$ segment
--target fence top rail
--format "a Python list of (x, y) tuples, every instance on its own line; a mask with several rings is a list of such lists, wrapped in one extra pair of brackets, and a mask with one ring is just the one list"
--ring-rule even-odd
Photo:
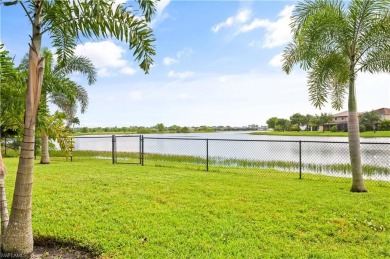
[(112, 137), (112, 135), (109, 135), (105, 136), (74, 136), (69, 138), (82, 139), (87, 139), (100, 138), (104, 138), (111, 139)]
[[(75, 136), (70, 138), (80, 139), (85, 138), (85, 139), (98, 138), (105, 138), (110, 139), (114, 136), (117, 138), (138, 138), (142, 137), (145, 139), (178, 140), (206, 141), (222, 141), (243, 142), (265, 142), (288, 143), (312, 143), (335, 144), (348, 144), (348, 141), (327, 141), (305, 140), (283, 140), (267, 139), (269, 140), (263, 139), (235, 139), (213, 138), (208, 138), (174, 137), (158, 137), (139, 135), (106, 135), (104, 136)], [(359, 144), (369, 144), (386, 145), (390, 145), (390, 142), (374, 142), (362, 142)]]

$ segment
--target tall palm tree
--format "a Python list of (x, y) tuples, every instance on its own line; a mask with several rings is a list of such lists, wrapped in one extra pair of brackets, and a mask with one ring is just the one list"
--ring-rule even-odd
[(293, 34), (293, 41), (287, 45), (284, 51), (284, 59), (283, 70), (289, 74), (296, 63), (308, 73), (308, 82), (310, 99), (315, 107), (322, 107), (329, 98), (333, 108), (339, 110), (343, 106), (344, 96), (348, 92), (348, 133), (350, 158), (352, 169), (352, 192), (367, 192), (363, 179), (361, 160), (359, 126), (355, 82), (359, 72), (367, 72), (371, 73), (390, 72), (390, 0), (352, 0), (347, 7), (344, 1), (338, 0), (306, 0), (297, 4), (293, 12), (291, 26)]
[(41, 55), (42, 38), (48, 34), (56, 51), (60, 65), (66, 64), (69, 58), (73, 56), (76, 43), (81, 37), (90, 38), (115, 38), (128, 44), (140, 66), (147, 73), (153, 62), (152, 58), (155, 54), (154, 37), (148, 23), (155, 11), (155, 0), (137, 0), (140, 12), (134, 11), (138, 8), (128, 8), (122, 5), (115, 6), (115, 1), (97, 0), (73, 0), (70, 5), (69, 1), (55, 0), (50, 1), (42, 0), (4, 0), (0, 3), (6, 6), (19, 4), (30, 21), (32, 30), (30, 36), (31, 40), (29, 46), (29, 77), (26, 96), (26, 106), (24, 120), (24, 130), (13, 198), (9, 223), (3, 239), (3, 252), (26, 257), (33, 252), (32, 216), (31, 208), (32, 204), (33, 164), (36, 120), (44, 76), (45, 60)]

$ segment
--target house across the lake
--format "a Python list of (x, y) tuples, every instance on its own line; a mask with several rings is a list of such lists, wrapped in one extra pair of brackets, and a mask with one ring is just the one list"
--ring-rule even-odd
[[(336, 125), (339, 132), (340, 131), (347, 131), (348, 119), (348, 111), (344, 111), (333, 115), (333, 120), (332, 122), (325, 125), (327, 131), (329, 128)], [(390, 108), (379, 108), (381, 109), (373, 110), (380, 114), (380, 120), (390, 120)], [(359, 112), (358, 114), (359, 118), (360, 116), (362, 113), (363, 112)]]

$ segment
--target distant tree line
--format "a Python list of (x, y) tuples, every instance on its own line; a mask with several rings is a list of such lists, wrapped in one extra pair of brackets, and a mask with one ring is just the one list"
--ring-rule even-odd
[[(333, 115), (328, 113), (322, 113), (318, 115), (314, 115), (308, 114), (304, 115), (299, 113), (295, 113), (288, 119), (273, 117), (269, 118), (266, 122), (268, 126), (276, 131), (299, 131), (303, 130), (310, 131), (318, 131), (322, 126), (322, 131), (328, 130), (334, 132), (341, 131), (336, 125), (332, 125), (333, 119)], [(373, 110), (373, 111), (366, 112), (362, 113), (359, 117), (360, 123), (360, 132), (369, 131), (374, 131), (379, 130), (386, 131), (390, 130), (390, 120), (381, 120), (379, 112)], [(346, 127), (342, 129), (346, 132)]]
[(140, 134), (163, 133), (179, 133), (202, 132), (213, 132), (217, 130), (209, 126), (190, 127), (184, 126), (182, 127), (177, 125), (167, 126), (166, 127), (163, 123), (159, 123), (154, 126), (150, 127), (140, 126), (131, 126), (125, 127), (127, 126), (120, 127), (114, 126), (116, 127), (88, 127), (74, 128), (74, 132), (83, 133), (128, 133)]

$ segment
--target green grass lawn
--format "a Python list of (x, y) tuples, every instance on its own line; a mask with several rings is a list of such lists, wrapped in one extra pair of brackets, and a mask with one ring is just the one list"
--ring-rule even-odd
[[(349, 133), (345, 132), (333, 132), (327, 131), (323, 132), (315, 131), (299, 131), (301, 132), (293, 131), (288, 131), (284, 132), (278, 131), (266, 131), (262, 132), (254, 132), (250, 134), (257, 135), (270, 135), (291, 136), (307, 136), (338, 137), (347, 137)], [(386, 137), (390, 137), (390, 131), (378, 131), (376, 132), (361, 132), (360, 135), (363, 138)]]
[[(107, 160), (80, 158), (73, 162), (65, 162), (63, 158), (54, 158), (51, 165), (36, 164), (34, 178), (33, 227), (35, 237), (51, 237), (64, 242), (72, 242), (98, 251), (103, 258), (382, 258), (390, 258), (390, 191), (388, 185), (373, 184), (367, 182), (369, 193), (349, 193), (350, 181), (338, 179), (338, 181), (325, 180), (297, 179), (297, 174), (283, 173), (273, 170), (260, 170), (230, 169), (224, 172), (209, 172), (174, 168), (132, 165), (113, 165)], [(7, 182), (7, 191), (9, 199), (14, 185), (17, 158), (4, 158), (8, 169)]]

